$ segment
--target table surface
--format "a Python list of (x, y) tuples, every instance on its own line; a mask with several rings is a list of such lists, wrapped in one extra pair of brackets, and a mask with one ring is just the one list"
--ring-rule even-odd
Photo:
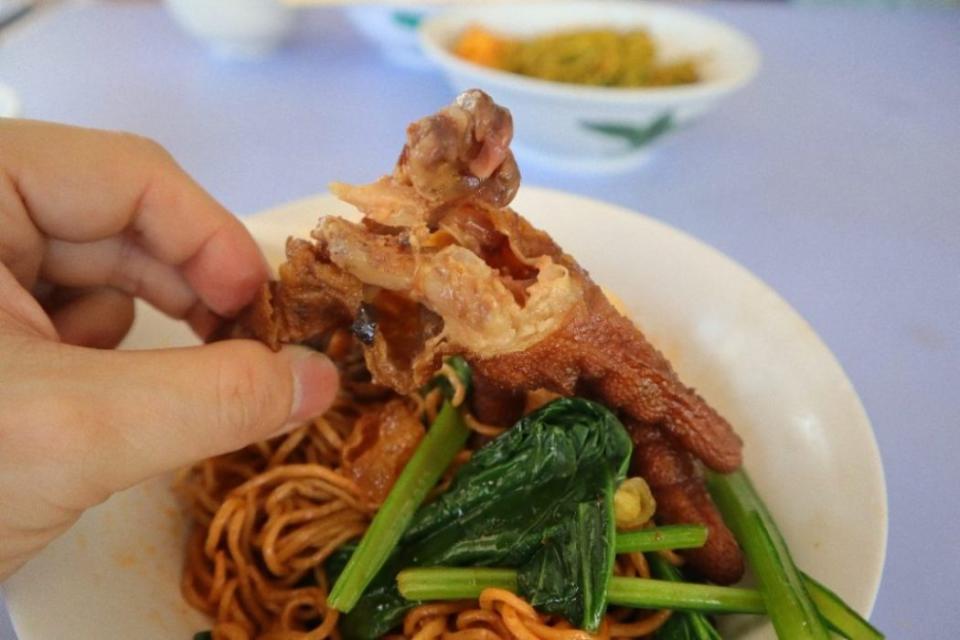
[[(874, 425), (886, 471), (890, 511), (887, 564), (873, 619), (892, 638), (948, 638), (960, 622), (956, 596), (960, 566), (954, 523), (960, 485), (960, 391), (960, 110), (960, 12), (947, 10), (892, 11), (774, 4), (700, 4), (699, 9), (736, 25), (755, 39), (765, 57), (760, 77), (699, 124), (670, 136), (644, 168), (618, 176), (576, 175), (523, 163), (525, 181), (602, 198), (649, 214), (690, 233), (730, 255), (779, 291), (814, 327), (838, 357), (859, 392)], [(141, 133), (159, 140), (221, 201), (241, 215), (322, 191), (330, 180), (367, 181), (384, 169), (400, 147), (405, 123), (444, 105), (452, 95), (439, 73), (393, 67), (332, 8), (308, 13), (290, 47), (258, 62), (226, 62), (208, 55), (202, 46), (181, 33), (158, 5), (90, 3), (50, 10), (0, 40), (0, 79), (19, 90), (25, 116)], [(6, 616), (0, 610), (0, 638), (14, 637)]]

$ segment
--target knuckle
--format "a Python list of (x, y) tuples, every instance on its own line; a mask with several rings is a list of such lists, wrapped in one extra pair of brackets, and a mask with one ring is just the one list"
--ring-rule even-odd
[(222, 433), (228, 434), (242, 445), (262, 437), (280, 427), (286, 417), (290, 391), (284, 388), (285, 378), (277, 369), (272, 351), (257, 343), (243, 341), (233, 345), (230, 353), (222, 360), (218, 372), (217, 390), (218, 420)]

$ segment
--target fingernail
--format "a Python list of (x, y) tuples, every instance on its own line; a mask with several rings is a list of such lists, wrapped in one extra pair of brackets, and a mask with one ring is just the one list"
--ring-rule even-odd
[(337, 368), (324, 354), (302, 347), (286, 347), (298, 350), (291, 366), (294, 382), (294, 391), (290, 417), (290, 422), (303, 421), (319, 416), (329, 408), (335, 399), (339, 386), (339, 376)]

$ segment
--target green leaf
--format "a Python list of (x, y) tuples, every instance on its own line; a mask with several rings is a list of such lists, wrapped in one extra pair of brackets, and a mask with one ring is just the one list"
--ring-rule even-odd
[(632, 449), (630, 438), (615, 416), (603, 406), (581, 399), (560, 399), (523, 418), (517, 425), (480, 450), (459, 471), (448, 491), (418, 511), (394, 554), (354, 608), (340, 623), (344, 638), (377, 638), (391, 630), (412, 605), (397, 592), (396, 577), (400, 570), (420, 566), (492, 566), (518, 569), (520, 593), (541, 609), (563, 615), (579, 626), (596, 628), (605, 609), (607, 587), (612, 571), (615, 543), (612, 504), (613, 488), (624, 478)]
[(598, 628), (605, 612), (610, 571), (606, 571), (606, 564), (613, 561), (614, 554), (608, 552), (612, 544), (609, 533), (614, 530), (614, 524), (610, 517), (612, 510), (602, 496), (596, 500), (578, 503), (569, 521), (546, 535), (540, 548), (529, 562), (522, 566), (518, 575), (518, 592), (528, 596), (532, 605), (540, 610), (562, 614), (567, 620), (579, 621), (583, 628), (594, 631)]
[(675, 612), (657, 631), (655, 635), (656, 640), (723, 640), (719, 634), (706, 617), (699, 613), (693, 612)]
[(671, 112), (665, 112), (648, 125), (643, 127), (627, 124), (582, 121), (581, 125), (590, 130), (612, 137), (620, 138), (627, 142), (631, 148), (637, 149), (647, 145), (676, 126)]

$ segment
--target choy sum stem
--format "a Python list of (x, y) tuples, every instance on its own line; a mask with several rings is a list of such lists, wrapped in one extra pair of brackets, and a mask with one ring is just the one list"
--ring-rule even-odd
[[(453, 571), (445, 568), (402, 571), (398, 578), (402, 594), (405, 584), (408, 592), (436, 593), (438, 589), (448, 597), (473, 598), (485, 587), (497, 587), (512, 591), (517, 591), (517, 573), (510, 569), (476, 568), (464, 571)], [(646, 552), (667, 549), (698, 548), (706, 542), (707, 528), (702, 525), (671, 525), (630, 532), (619, 532), (616, 537), (616, 553)], [(417, 600), (430, 598), (408, 597)]]
[(443, 406), (434, 423), (401, 473), (334, 586), (328, 601), (331, 607), (343, 612), (350, 611), (394, 550), (415, 512), (456, 455), (463, 447), (470, 432), (458, 411), (447, 401)]
[(517, 578), (517, 571), (513, 569), (483, 568), (461, 568), (433, 567), (431, 568), (414, 568), (401, 571), (397, 576), (397, 585), (402, 596), (408, 600), (422, 601), (441, 600), (476, 599), (485, 588), (498, 588), (515, 593), (518, 589)]
[(658, 608), (723, 613), (765, 613), (762, 597), (756, 590), (742, 588), (638, 578), (613, 577), (609, 585), (608, 600), (611, 604), (636, 608)]
[[(759, 614), (767, 612), (761, 593), (755, 590), (679, 582), (681, 576), (677, 573), (659, 580), (613, 577), (608, 592), (609, 604), (639, 608), (666, 608), (698, 612)], [(398, 573), (397, 582), (400, 593), (408, 600), (420, 601), (476, 599), (485, 588), (498, 588), (513, 592), (517, 592), (517, 574), (515, 570), (494, 568), (458, 568), (434, 567), (409, 569)], [(853, 640), (882, 640), (884, 636), (834, 594), (808, 576), (801, 574), (820, 613), (831, 628), (844, 637)], [(658, 568), (657, 573), (663, 575), (661, 568), (673, 570), (673, 567), (653, 556), (650, 561)], [(700, 624), (707, 626), (704, 619)]]
[(628, 532), (619, 532), (616, 537), (616, 553), (647, 552), (668, 549), (685, 549), (702, 547), (706, 542), (708, 531), (704, 525), (670, 525)]
[[(657, 632), (656, 636), (657, 640), (721, 640), (719, 633), (705, 614), (698, 611), (675, 612)], [(675, 582), (683, 582), (683, 576), (678, 568), (668, 562), (658, 554), (649, 554), (648, 559), (652, 575), (660, 579)]]
[(800, 640), (828, 640), (830, 636), (817, 609), (806, 590), (799, 571), (795, 565), (784, 540), (773, 520), (744, 471), (740, 470), (726, 475), (711, 473), (708, 479), (708, 487), (726, 522), (740, 543), (757, 577), (766, 608), (779, 637)]
[(801, 572), (802, 579), (810, 596), (824, 620), (830, 628), (844, 637), (853, 640), (882, 640), (885, 636), (849, 606), (837, 595), (829, 589), (806, 574)]
[[(747, 589), (638, 578), (612, 577), (607, 594), (609, 604), (638, 608), (662, 608), (705, 611), (721, 613), (764, 613), (764, 603), (758, 591)], [(485, 588), (496, 587), (515, 592), (517, 588), (515, 571), (507, 569), (433, 567), (402, 570), (397, 577), (398, 590), (406, 599), (421, 601), (467, 599), (477, 598)]]

